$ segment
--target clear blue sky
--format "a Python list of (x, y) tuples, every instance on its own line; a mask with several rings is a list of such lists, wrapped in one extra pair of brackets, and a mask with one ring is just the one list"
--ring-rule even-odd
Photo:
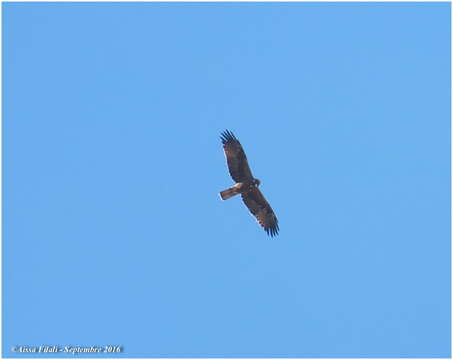
[[(22, 356), (11, 351), (12, 346), (122, 345), (126, 357), (446, 357), (450, 356), (450, 3), (203, 3), (96, 3), (3, 3), (3, 350), (4, 356)], [(280, 236), (271, 240), (255, 222), (238, 197), (222, 202), (217, 193), (231, 185), (218, 135), (225, 128), (233, 131), (245, 147), (254, 175), (262, 181), (261, 188), (280, 220)]]

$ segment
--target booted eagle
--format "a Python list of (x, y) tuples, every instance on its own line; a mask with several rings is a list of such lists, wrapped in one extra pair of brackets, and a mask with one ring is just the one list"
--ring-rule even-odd
[(278, 221), (271, 207), (259, 189), (260, 181), (253, 177), (244, 151), (240, 143), (231, 131), (227, 130), (221, 133), (221, 138), (225, 154), (230, 175), (237, 184), (232, 187), (220, 192), (220, 196), (222, 200), (228, 199), (238, 194), (241, 194), (242, 199), (249, 210), (256, 218), (259, 224), (263, 227), (267, 234), (272, 237), (277, 235), (279, 230)]

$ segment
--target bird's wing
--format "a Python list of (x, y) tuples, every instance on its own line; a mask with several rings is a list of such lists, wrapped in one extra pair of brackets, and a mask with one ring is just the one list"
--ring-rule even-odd
[(229, 172), (231, 176), (235, 182), (249, 182), (253, 180), (253, 177), (244, 151), (240, 143), (237, 139), (232, 132), (227, 130), (221, 133), (221, 138), (223, 145), (224, 151), (227, 161)]
[(256, 218), (259, 224), (263, 227), (267, 234), (272, 237), (277, 235), (279, 231), (278, 220), (276, 216), (271, 207), (264, 197), (258, 187), (253, 187), (250, 191), (241, 194), (243, 201), (250, 211)]

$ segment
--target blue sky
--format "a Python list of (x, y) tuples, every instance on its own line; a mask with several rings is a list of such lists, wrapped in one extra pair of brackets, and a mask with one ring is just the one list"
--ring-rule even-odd
[[(450, 3), (35, 3), (3, 3), (3, 356), (21, 357), (11, 349), (21, 345), (93, 346), (120, 345), (126, 357), (449, 357), (450, 347)], [(280, 220), (280, 235), (273, 239), (266, 236), (238, 198), (221, 202), (218, 192), (232, 185), (218, 136), (223, 129), (231, 129), (245, 147), (253, 173), (262, 181), (261, 188)]]

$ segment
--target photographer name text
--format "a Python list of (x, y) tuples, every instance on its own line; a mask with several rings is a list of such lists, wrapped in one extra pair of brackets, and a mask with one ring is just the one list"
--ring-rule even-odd
[(115, 345), (99, 346), (49, 346), (45, 345), (39, 346), (25, 346), (15, 346), (11, 348), (11, 352), (22, 353), (67, 353), (75, 355), (82, 353), (97, 353), (101, 354), (108, 353), (121, 353), (124, 349), (120, 346)]

